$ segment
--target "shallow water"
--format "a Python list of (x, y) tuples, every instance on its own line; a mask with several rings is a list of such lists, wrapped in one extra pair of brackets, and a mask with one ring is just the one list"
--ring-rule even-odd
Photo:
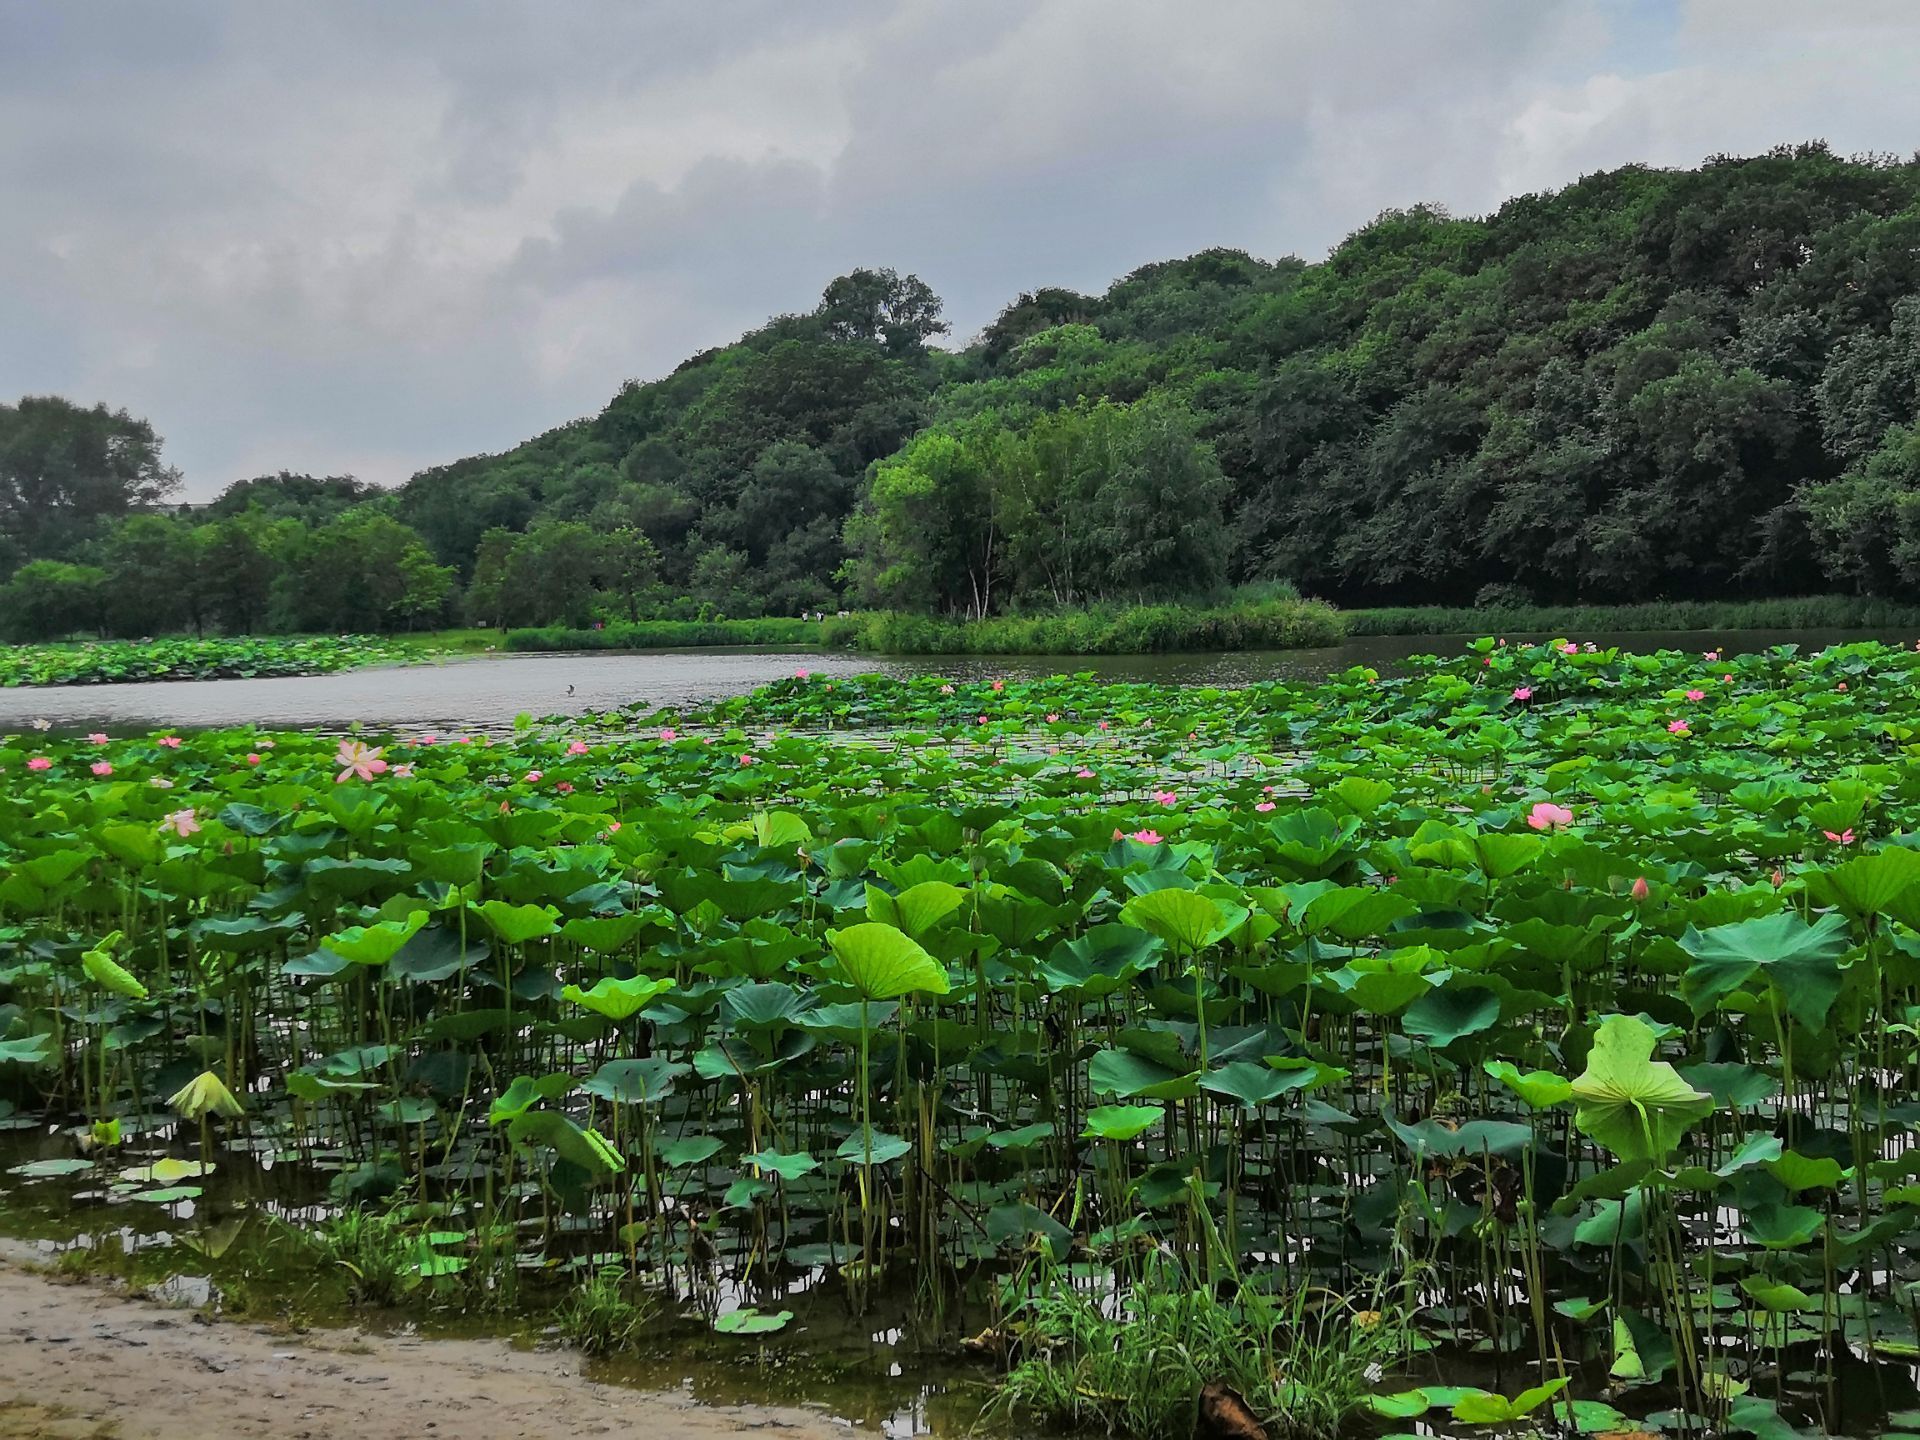
[[(787, 649), (485, 655), (319, 676), (0, 689), (0, 730), (18, 730), (41, 718), (63, 727), (227, 727), (339, 729), (351, 725), (498, 730), (522, 712), (542, 716), (696, 704), (747, 691), (805, 669), (816, 674), (940, 674), (958, 679), (1088, 672), (1113, 680), (1182, 685), (1234, 686), (1276, 679), (1316, 680), (1360, 664), (1390, 671), (1415, 654), (1457, 653), (1472, 636), (1363, 636), (1332, 647), (1311, 650), (1126, 656), (882, 656)], [(1605, 633), (1578, 638), (1643, 651), (1659, 649), (1750, 651), (1789, 642), (1810, 650), (1851, 640), (1909, 638), (1882, 630)]]

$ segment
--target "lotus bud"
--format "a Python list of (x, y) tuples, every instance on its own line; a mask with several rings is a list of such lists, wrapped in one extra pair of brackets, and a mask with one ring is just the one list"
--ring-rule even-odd
[(1636, 901), (1644, 901), (1649, 897), (1650, 887), (1645, 877), (1643, 876), (1635, 879), (1631, 888), (1632, 898)]

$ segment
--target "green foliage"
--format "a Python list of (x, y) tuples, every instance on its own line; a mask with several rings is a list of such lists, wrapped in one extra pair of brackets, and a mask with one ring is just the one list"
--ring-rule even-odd
[(350, 634), (324, 638), (247, 638), (100, 643), (79, 645), (10, 646), (0, 650), (0, 686), (90, 684), (161, 680), (235, 678), (321, 674), (368, 665), (398, 663), (408, 655), (377, 638)]
[(635, 1347), (661, 1311), (657, 1296), (636, 1286), (625, 1270), (618, 1266), (604, 1266), (578, 1285), (556, 1310), (553, 1318), (560, 1334), (571, 1344), (590, 1355), (610, 1355)]

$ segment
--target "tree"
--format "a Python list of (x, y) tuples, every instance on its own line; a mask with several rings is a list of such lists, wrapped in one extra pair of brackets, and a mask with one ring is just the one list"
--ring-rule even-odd
[(54, 560), (35, 560), (21, 567), (5, 586), (0, 586), (0, 626), (9, 641), (27, 643), (62, 639), (82, 631), (97, 631), (100, 626), (100, 599), (107, 581), (103, 570)]
[(1889, 428), (1877, 450), (1834, 480), (1802, 488), (1798, 501), (1808, 516), (1825, 573), (1858, 592), (1908, 598), (1920, 589), (1920, 424)]
[(815, 314), (824, 323), (827, 334), (836, 340), (878, 343), (897, 356), (917, 353), (934, 336), (947, 333), (950, 328), (941, 317), (942, 303), (929, 286), (914, 275), (901, 276), (891, 269), (862, 269), (857, 269), (828, 283)]
[(607, 590), (619, 600), (629, 621), (638, 621), (644, 601), (658, 585), (659, 552), (645, 533), (634, 527), (622, 527), (601, 535), (601, 553), (597, 569)]
[(13, 406), (0, 405), (0, 529), (18, 557), (29, 559), (65, 553), (107, 522), (160, 502), (180, 486), (180, 474), (160, 461), (160, 440), (147, 422), (97, 403), (91, 410), (54, 396), (26, 396)]
[(194, 536), (199, 549), (198, 571), (206, 606), (213, 619), (230, 633), (250, 633), (265, 620), (277, 563), (271, 547), (272, 522), (258, 510), (248, 510), (201, 526)]
[(378, 510), (363, 508), (345, 513), (323, 527), (295, 536), (274, 587), (274, 614), (281, 628), (314, 632), (368, 630), (385, 631), (413, 627), (437, 615), (451, 593), (455, 578), (453, 568), (436, 564), (417, 532)]
[(129, 516), (114, 527), (100, 549), (106, 580), (101, 596), (105, 625), (111, 634), (128, 638), (168, 633), (184, 626), (202, 634), (206, 617), (202, 584), (202, 547), (191, 525), (170, 516), (150, 514)]

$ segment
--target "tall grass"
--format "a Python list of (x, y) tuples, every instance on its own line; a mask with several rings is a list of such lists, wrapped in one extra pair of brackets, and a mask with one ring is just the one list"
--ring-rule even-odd
[(1340, 614), (1326, 603), (1285, 597), (1206, 607), (1167, 604), (968, 621), (888, 613), (871, 617), (860, 634), (860, 648), (878, 653), (905, 654), (1081, 655), (1312, 648), (1337, 644), (1343, 634)]
[(794, 645), (844, 647), (852, 645), (861, 628), (860, 619), (811, 621), (790, 617), (766, 617), (697, 621), (655, 620), (610, 623), (599, 629), (558, 626), (517, 629), (507, 633), (504, 644), (507, 650), (531, 652)]
[(1920, 629), (1920, 607), (1864, 597), (1830, 595), (1792, 598), (1734, 601), (1660, 601), (1626, 605), (1447, 607), (1397, 607), (1342, 611), (1349, 636), (1374, 636), (1522, 632), (1735, 630), (1740, 629)]
[(1401, 1340), (1391, 1321), (1335, 1301), (1323, 1306), (1311, 1303), (1321, 1292), (1298, 1291), (1277, 1297), (1234, 1283), (1223, 1294), (1184, 1279), (1169, 1262), (1150, 1265), (1140, 1281), (1117, 1297), (1092, 1295), (1070, 1287), (1059, 1272), (1008, 1316), (1020, 1353), (989, 1407), (990, 1411), (1142, 1440), (1181, 1440), (1198, 1433), (1236, 1433), (1218, 1423), (1197, 1423), (1208, 1408), (1245, 1406), (1268, 1436), (1331, 1440), (1361, 1413), (1380, 1373), (1395, 1357)]

